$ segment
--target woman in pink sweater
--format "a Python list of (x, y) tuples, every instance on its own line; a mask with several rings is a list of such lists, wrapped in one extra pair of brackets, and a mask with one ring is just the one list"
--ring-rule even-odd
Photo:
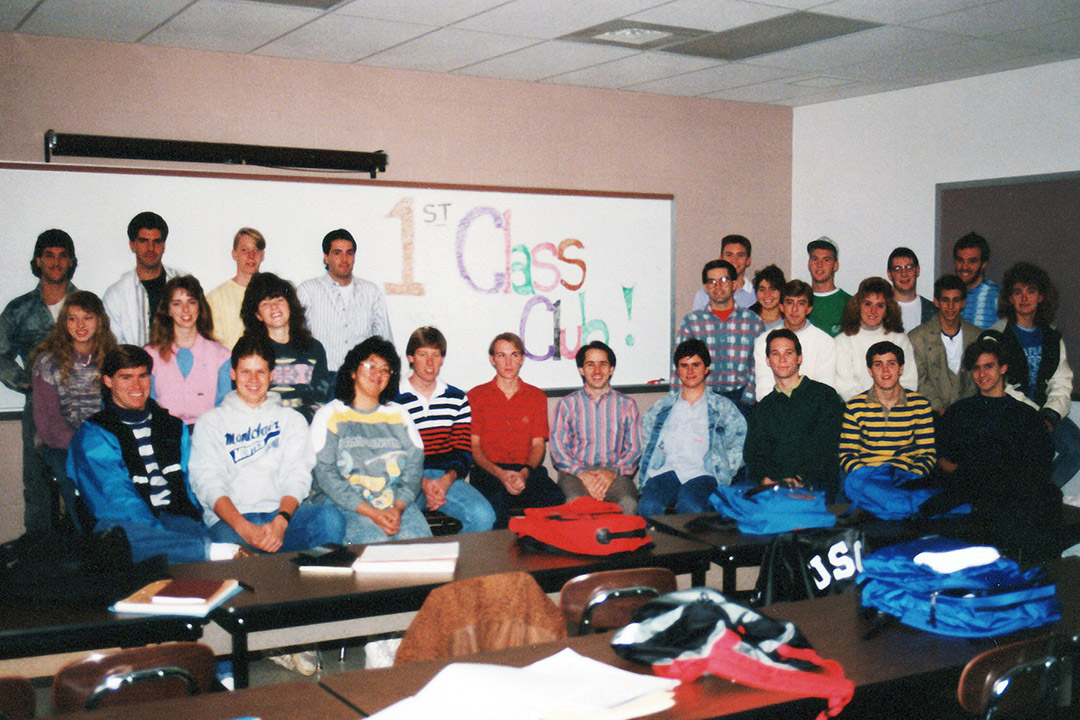
[(161, 300), (152, 320), (149, 344), (145, 348), (153, 360), (151, 396), (163, 407), (190, 427), (205, 412), (218, 405), (231, 389), (230, 366), (230, 351), (212, 339), (213, 325), (212, 314), (199, 281), (191, 275), (177, 276), (167, 282)]

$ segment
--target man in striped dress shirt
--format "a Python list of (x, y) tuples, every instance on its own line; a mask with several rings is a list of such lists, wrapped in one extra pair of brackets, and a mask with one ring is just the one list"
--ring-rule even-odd
[(734, 285), (737, 275), (733, 265), (723, 260), (714, 260), (705, 264), (702, 273), (702, 282), (710, 300), (708, 308), (693, 311), (685, 316), (677, 335), (677, 343), (693, 338), (702, 340), (707, 346), (712, 362), (706, 385), (707, 389), (727, 397), (745, 416), (756, 399), (753, 351), (755, 339), (764, 332), (764, 325), (758, 316), (748, 309), (737, 307), (734, 301)]
[(376, 284), (353, 275), (356, 250), (356, 243), (351, 233), (343, 228), (327, 233), (322, 242), (326, 273), (303, 282), (297, 288), (297, 295), (305, 310), (309, 326), (315, 338), (324, 346), (331, 375), (330, 387), (334, 388), (337, 372), (349, 350), (367, 338), (376, 335), (392, 342), (391, 331), (383, 293)]
[(895, 487), (930, 474), (936, 462), (933, 409), (925, 397), (902, 387), (899, 382), (905, 360), (903, 349), (891, 342), (884, 341), (873, 344), (866, 352), (866, 363), (874, 384), (870, 389), (853, 397), (846, 403), (840, 435), (839, 458), (842, 473), (846, 474), (844, 488), (852, 502), (858, 506), (861, 494), (873, 492), (874, 486), (883, 484)]
[(635, 400), (611, 388), (611, 380), (616, 364), (615, 352), (602, 341), (594, 341), (579, 348), (575, 361), (585, 386), (562, 398), (556, 407), (550, 442), (551, 459), (558, 473), (558, 483), (569, 501), (585, 495), (618, 504), (627, 515), (634, 515), (637, 510), (637, 489), (633, 481), (641, 451), (639, 412)]
[(421, 494), (416, 501), (427, 509), (440, 511), (462, 522), (462, 532), (474, 532), (492, 529), (495, 519), (494, 511), (483, 495), (466, 480), (472, 463), (471, 440), (471, 413), (468, 399), (463, 391), (437, 379), (445, 357), (447, 344), (444, 336), (437, 328), (428, 326), (416, 329), (407, 341), (406, 354), (412, 372), (395, 401), (407, 409), (424, 443), (424, 465)]

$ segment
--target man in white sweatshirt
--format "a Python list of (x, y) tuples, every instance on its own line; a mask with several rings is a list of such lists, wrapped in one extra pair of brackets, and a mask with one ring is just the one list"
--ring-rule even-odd
[(227, 395), (221, 405), (200, 417), (194, 431), (189, 469), (191, 485), (202, 506), (204, 518), (211, 539), (242, 544), (262, 552), (295, 551), (343, 540), (345, 521), (337, 507), (303, 502), (309, 495), (315, 458), (306, 421), (297, 411), (282, 406), (278, 395), (268, 391), (275, 360), (273, 348), (267, 337), (246, 335), (239, 340), (232, 351), (231, 374), (237, 389)]

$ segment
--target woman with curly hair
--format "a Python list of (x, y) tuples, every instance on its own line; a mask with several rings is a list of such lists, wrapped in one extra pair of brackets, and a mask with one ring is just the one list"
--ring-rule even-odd
[(240, 313), (244, 326), (244, 333), (269, 337), (275, 352), (276, 362), (273, 373), (270, 390), (279, 394), (283, 405), (298, 410), (309, 423), (320, 406), (330, 399), (332, 374), (328, 370), (324, 346), (313, 337), (307, 325), (305, 312), (291, 283), (271, 273), (257, 273), (250, 281), (244, 295)]
[(65, 467), (68, 446), (76, 431), (84, 420), (100, 410), (102, 406), (100, 368), (103, 357), (117, 346), (102, 301), (93, 292), (77, 291), (67, 296), (60, 310), (57, 322), (31, 356), (33, 405), (33, 413), (38, 451), (56, 478), (66, 510), (76, 529), (80, 529), (74, 485), (67, 476)]
[(423, 442), (407, 410), (391, 400), (397, 396), (402, 363), (391, 342), (374, 335), (354, 347), (347, 355), (338, 373), (334, 400), (319, 410), (311, 424), (316, 460), (314, 472), (314, 502), (334, 503), (346, 517), (345, 544), (371, 543), (431, 536), (430, 528), (415, 500), (420, 492), (424, 458)]
[(231, 352), (212, 339), (213, 325), (212, 314), (199, 281), (192, 275), (173, 277), (167, 282), (151, 324), (150, 342), (145, 348), (153, 360), (151, 396), (163, 407), (190, 427), (205, 412), (218, 405), (231, 389)]
[(900, 380), (900, 386), (913, 391), (917, 390), (918, 382), (914, 351), (903, 329), (900, 309), (894, 298), (892, 284), (882, 277), (868, 277), (861, 282), (857, 292), (847, 303), (841, 321), (841, 333), (835, 338), (836, 348), (836, 390), (845, 402), (868, 388), (873, 384), (866, 367), (866, 352), (872, 344), (883, 341), (893, 342), (903, 350), (906, 360)]

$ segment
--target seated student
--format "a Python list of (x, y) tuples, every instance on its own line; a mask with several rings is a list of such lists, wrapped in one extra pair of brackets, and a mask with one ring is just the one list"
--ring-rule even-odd
[(309, 496), (315, 459), (307, 423), (297, 411), (281, 406), (277, 394), (268, 391), (274, 363), (273, 347), (266, 336), (244, 335), (234, 346), (231, 357), (231, 375), (238, 389), (228, 394), (220, 406), (203, 415), (193, 432), (190, 465), (190, 483), (203, 509), (203, 518), (213, 541), (239, 543), (261, 552), (289, 552), (342, 541), (346, 527), (343, 515), (335, 506), (304, 502)]
[(753, 283), (756, 300), (748, 309), (757, 314), (763, 322), (765, 332), (783, 326), (783, 319), (781, 308), (781, 293), (786, 281), (782, 270), (776, 264), (771, 264), (754, 274)]
[(977, 396), (959, 400), (950, 406), (941, 420), (938, 433), (939, 465), (947, 488), (946, 492), (927, 501), (919, 510), (924, 514), (937, 514), (962, 503), (971, 503), (976, 542), (991, 544), (1004, 550), (1022, 550), (1024, 561), (1040, 561), (1060, 554), (1062, 493), (1051, 481), (1051, 465), (1054, 454), (1051, 434), (1035, 409), (1008, 394), (1006, 388), (1008, 368), (1005, 349), (992, 338), (983, 338), (970, 345), (964, 353), (964, 366), (971, 373), (978, 388)]
[(945, 275), (934, 282), (934, 306), (939, 310), (928, 321), (912, 329), (908, 334), (917, 363), (918, 392), (929, 400), (936, 413), (941, 416), (956, 400), (974, 395), (975, 386), (970, 373), (962, 365), (963, 351), (977, 339), (980, 330), (963, 319), (962, 312), (966, 304), (966, 287), (957, 275)]
[(825, 490), (829, 499), (835, 497), (838, 487), (838, 446), (843, 404), (834, 388), (801, 375), (802, 350), (798, 335), (782, 327), (767, 334), (766, 343), (768, 350), (766, 362), (774, 377), (774, 389), (758, 403), (749, 421), (744, 449), (744, 457), (751, 481), (763, 484), (784, 483), (791, 486)]
[(711, 360), (707, 346), (699, 339), (689, 339), (680, 343), (674, 353), (673, 360), (681, 386), (656, 403), (644, 416), (642, 435), (645, 443), (640, 465), (639, 483), (641, 491), (638, 507), (639, 514), (646, 517), (661, 515), (673, 501), (678, 513), (702, 512), (710, 509), (708, 499), (718, 485), (729, 485), (743, 462), (743, 449), (746, 433), (746, 421), (733, 402), (721, 395), (706, 391), (706, 381)]
[[(799, 372), (802, 376), (830, 386), (835, 387), (836, 355), (836, 345), (833, 337), (807, 320), (813, 310), (814, 294), (810, 285), (801, 280), (791, 280), (783, 286), (781, 293), (782, 326), (796, 334), (800, 341), (802, 359)], [(774, 378), (767, 362), (766, 341), (769, 333), (765, 332), (757, 337), (754, 344), (755, 387), (756, 397), (759, 402), (774, 389)]]
[(152, 359), (146, 351), (134, 345), (120, 345), (105, 356), (101, 368), (105, 408), (84, 421), (69, 445), (67, 472), (96, 521), (94, 531), (103, 532), (117, 526), (126, 532), (135, 562), (164, 553), (170, 562), (188, 562), (231, 558), (237, 553), (238, 545), (213, 543), (201, 521), (202, 512), (188, 482), (189, 437), (186, 426), (150, 398)]
[(165, 285), (161, 300), (153, 316), (149, 343), (145, 348), (153, 360), (152, 398), (190, 427), (205, 412), (218, 405), (231, 388), (229, 369), (230, 350), (212, 339), (213, 325), (212, 315), (198, 280), (194, 276), (185, 275), (170, 279)]
[(345, 542), (349, 544), (371, 543), (431, 536), (429, 525), (415, 501), (420, 490), (423, 467), (423, 443), (407, 411), (391, 401), (397, 395), (400, 360), (391, 343), (377, 335), (363, 341), (348, 352), (336, 378), (335, 398), (316, 413), (310, 428), (316, 458), (314, 473), (315, 502), (331, 503), (343, 511), (346, 522)]
[(903, 329), (899, 307), (893, 298), (893, 287), (885, 278), (871, 277), (862, 281), (856, 294), (847, 302), (841, 322), (841, 333), (836, 336), (836, 381), (835, 388), (843, 400), (847, 401), (868, 388), (868, 378), (863, 369), (864, 359), (868, 348), (878, 342), (889, 341), (901, 348), (908, 361), (899, 382), (903, 387), (913, 391), (917, 389), (918, 379), (916, 364), (910, 343)]
[(409, 412), (423, 441), (425, 454), (421, 496), (417, 499), (420, 507), (440, 511), (461, 521), (463, 533), (491, 530), (495, 520), (494, 512), (487, 500), (466, 479), (472, 464), (471, 439), (471, 413), (468, 399), (463, 391), (438, 379), (446, 351), (446, 339), (436, 327), (420, 327), (413, 332), (407, 343), (406, 354), (412, 372), (395, 401)]
[(852, 484), (861, 485), (868, 479), (885, 478), (894, 486), (929, 475), (936, 461), (933, 412), (929, 402), (921, 395), (900, 385), (905, 363), (905, 350), (892, 342), (882, 341), (872, 345), (865, 353), (865, 362), (873, 385), (869, 389), (854, 396), (845, 405), (839, 445), (839, 461), (845, 477), (845, 492), (853, 499)]
[(558, 472), (558, 483), (569, 501), (588, 494), (595, 499), (619, 504), (625, 514), (632, 515), (637, 512), (637, 488), (633, 481), (641, 451), (640, 420), (637, 404), (633, 399), (612, 389), (611, 380), (616, 364), (616, 355), (608, 345), (598, 340), (579, 347), (575, 360), (585, 387), (562, 398), (556, 407), (551, 435), (551, 454), (553, 463)]
[(1051, 431), (1057, 456), (1054, 462), (1052, 481), (1060, 489), (1080, 471), (1080, 428), (1068, 417), (1071, 401), (1073, 374), (1069, 365), (1062, 335), (1053, 322), (1059, 302), (1059, 293), (1044, 269), (1027, 262), (1017, 262), (1005, 272), (998, 300), (998, 314), (1001, 319), (989, 329), (1001, 343), (1007, 362), (1007, 382), (1018, 389), (1035, 406)]
[(82, 529), (78, 518), (75, 486), (66, 473), (67, 450), (73, 436), (84, 420), (102, 409), (101, 381), (99, 369), (104, 358), (116, 345), (103, 304), (95, 294), (87, 291), (76, 291), (66, 296), (59, 313), (58, 321), (31, 355), (33, 412), (38, 450), (55, 477), (68, 517), (77, 531)]
[(307, 325), (305, 311), (292, 284), (272, 273), (257, 273), (250, 279), (241, 307), (240, 314), (247, 334), (270, 337), (276, 358), (271, 389), (280, 396), (282, 405), (298, 410), (309, 423), (318, 408), (331, 398), (331, 377), (323, 345), (313, 337)]
[(495, 511), (495, 530), (508, 527), (510, 508), (548, 507), (562, 504), (566, 498), (542, 465), (549, 433), (546, 395), (538, 388), (522, 381), (519, 376), (524, 359), (524, 347), (520, 337), (513, 333), (503, 333), (496, 336), (489, 345), (489, 360), (497, 373), (491, 381), (472, 388), (468, 393), (472, 414), (472, 433), (471, 440), (474, 464), (471, 475), (473, 485), (484, 495)]

